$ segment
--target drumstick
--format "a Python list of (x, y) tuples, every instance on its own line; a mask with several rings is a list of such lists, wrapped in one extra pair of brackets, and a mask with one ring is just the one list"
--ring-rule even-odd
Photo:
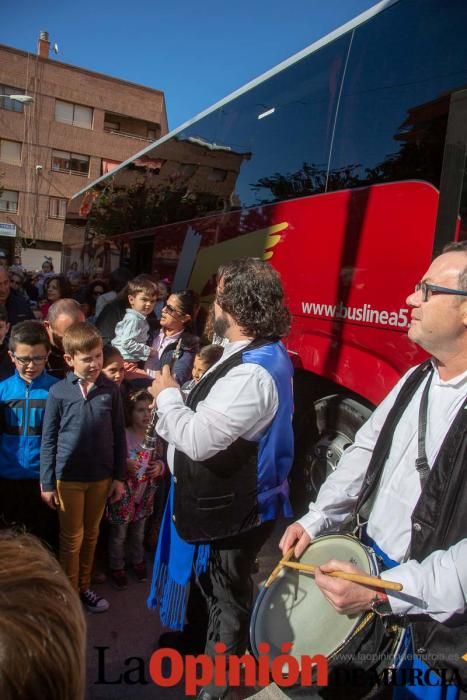
[[(381, 588), (391, 590), (400, 591), (404, 588), (401, 583), (389, 581), (373, 576), (371, 576), (349, 573), (341, 571), (335, 571), (331, 572), (326, 572), (326, 575), (332, 576), (377, 588)], [(280, 561), (278, 566), (280, 565), (299, 570), (310, 573), (314, 573), (317, 567), (314, 565), (287, 561), (286, 558)], [(273, 575), (277, 568), (276, 568), (271, 576)]]
[(270, 585), (275, 579), (282, 569), (293, 555), (294, 554), (295, 544), (287, 551), (282, 560), (278, 563), (265, 583), (263, 587), (269, 587)]

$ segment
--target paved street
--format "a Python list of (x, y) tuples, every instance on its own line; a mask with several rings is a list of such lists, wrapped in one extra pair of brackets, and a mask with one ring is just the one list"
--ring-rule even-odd
[[(161, 700), (176, 700), (186, 697), (182, 683), (172, 688), (157, 688), (150, 679), (148, 671), (149, 658), (156, 647), (156, 643), (161, 631), (158, 615), (147, 610), (146, 603), (150, 582), (142, 584), (129, 577), (129, 585), (126, 591), (116, 591), (107, 583), (95, 586), (95, 591), (109, 599), (112, 606), (110, 612), (99, 615), (88, 614), (88, 685), (87, 700), (148, 700), (154, 698)], [(260, 570), (255, 578), (258, 583), (266, 578), (278, 561), (279, 553), (277, 542), (285, 526), (283, 521), (277, 527), (273, 537), (264, 547), (260, 557)], [(258, 700), (279, 700), (286, 697), (274, 684), (256, 693), (239, 695), (239, 700), (248, 697), (254, 697)]]

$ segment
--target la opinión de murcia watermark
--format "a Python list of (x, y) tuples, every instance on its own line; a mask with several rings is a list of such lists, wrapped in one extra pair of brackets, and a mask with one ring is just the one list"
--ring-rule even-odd
[[(216, 654), (214, 659), (204, 654), (182, 656), (177, 650), (166, 648), (157, 649), (150, 657), (148, 667), (149, 677), (153, 683), (162, 688), (173, 687), (184, 681), (186, 696), (195, 696), (201, 687), (212, 682), (220, 686), (227, 685), (231, 687), (266, 687), (272, 682), (281, 687), (290, 687), (297, 684), (306, 687), (313, 685), (325, 686), (328, 682), (328, 663), (326, 657), (322, 655), (309, 656), (303, 655), (298, 659), (290, 654), (293, 644), (289, 642), (281, 645), (282, 653), (271, 660), (269, 655), (270, 645), (265, 642), (258, 644), (258, 659), (248, 654), (240, 656), (226, 654), (227, 646), (219, 641), (214, 647)], [(126, 669), (116, 677), (110, 677), (106, 671), (106, 654), (109, 646), (97, 646), (93, 648), (98, 652), (98, 678), (95, 684), (148, 684), (145, 659), (138, 657), (129, 657), (123, 662)]]
[[(262, 688), (273, 682), (280, 687), (285, 688), (297, 685), (304, 687), (328, 685), (329, 677), (328, 659), (322, 655), (293, 657), (290, 653), (294, 643), (282, 643), (281, 654), (271, 660), (269, 643), (258, 643), (258, 658), (247, 654), (240, 656), (226, 655), (226, 644), (219, 642), (215, 646), (216, 655), (214, 659), (204, 654), (183, 656), (174, 649), (164, 648), (156, 650), (147, 662), (144, 658), (136, 656), (126, 658), (123, 662), (124, 669), (116, 675), (111, 675), (106, 667), (108, 646), (95, 646), (98, 656), (98, 677), (94, 684), (115, 685), (146, 685), (151, 682), (162, 688), (169, 688), (184, 682), (186, 696), (195, 696), (200, 688), (213, 681), (220, 686)], [(429, 668), (425, 670), (410, 668), (394, 669), (391, 665), (379, 674), (352, 667), (352, 658), (342, 660), (342, 665), (332, 671), (332, 686), (366, 686), (370, 679), (374, 685), (395, 687), (418, 686), (428, 687), (453, 685), (466, 691), (459, 673), (453, 668)]]

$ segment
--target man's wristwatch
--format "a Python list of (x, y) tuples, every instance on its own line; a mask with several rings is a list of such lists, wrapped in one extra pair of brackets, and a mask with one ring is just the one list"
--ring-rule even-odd
[(375, 596), (371, 603), (370, 608), (372, 611), (380, 616), (385, 616), (390, 615), (393, 613), (387, 594), (383, 592), (376, 592)]

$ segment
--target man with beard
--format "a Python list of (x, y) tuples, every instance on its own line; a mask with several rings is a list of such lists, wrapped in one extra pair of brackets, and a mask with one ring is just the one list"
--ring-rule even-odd
[[(157, 431), (169, 444), (168, 462), (174, 474), (172, 490), (161, 528), (149, 605), (159, 607), (162, 622), (173, 629), (181, 629), (184, 619), (186, 595), (192, 571), (207, 603), (209, 617), (205, 652), (214, 660), (216, 643), (224, 642), (227, 654), (242, 655), (246, 650), (253, 589), (251, 575), (256, 556), (273, 529), (275, 519), (282, 513), (290, 518), (287, 476), (291, 468), (293, 455), (292, 412), (292, 366), (281, 340), (289, 330), (290, 314), (284, 305), (283, 292), (278, 274), (263, 260), (248, 258), (229, 262), (219, 270), (215, 310), (215, 333), (228, 339), (222, 358), (206, 372), (185, 402), (166, 365), (155, 380), (151, 391), (157, 400), (158, 418)], [(199, 698), (209, 700), (226, 697), (227, 687), (210, 682), (200, 691)]]
[(51, 345), (51, 349), (47, 363), (47, 371), (53, 376), (62, 380), (71, 369), (64, 360), (64, 351), (62, 341), (64, 333), (69, 327), (75, 323), (84, 321), (85, 317), (79, 303), (73, 299), (65, 298), (57, 301), (50, 306), (44, 325), (48, 333)]

